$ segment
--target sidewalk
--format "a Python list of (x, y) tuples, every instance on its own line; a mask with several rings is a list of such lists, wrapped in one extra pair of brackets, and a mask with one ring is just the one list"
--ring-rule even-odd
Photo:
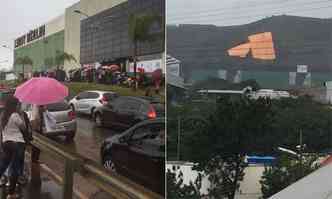
[[(25, 185), (24, 187), (20, 187), (18, 188), (18, 192), (22, 195), (23, 195), (22, 199), (61, 199), (62, 197), (62, 188), (52, 180), (45, 176), (43, 176), (42, 179), (42, 184), (41, 186), (37, 186), (30, 184)], [(0, 197), (0, 199), (6, 199), (6, 190), (5, 188), (1, 188)], [(73, 197), (76, 199), (78, 198)]]

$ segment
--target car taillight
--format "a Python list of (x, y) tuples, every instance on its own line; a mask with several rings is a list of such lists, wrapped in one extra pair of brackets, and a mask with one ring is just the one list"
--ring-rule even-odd
[(151, 119), (155, 119), (157, 116), (156, 112), (153, 106), (151, 105), (150, 105), (148, 113), (148, 118)]
[(106, 97), (103, 96), (101, 99), (102, 100), (99, 100), (100, 103), (104, 105), (106, 105), (108, 101)]
[(76, 116), (74, 111), (70, 111), (68, 114), (68, 116), (70, 120), (74, 120), (76, 117)]

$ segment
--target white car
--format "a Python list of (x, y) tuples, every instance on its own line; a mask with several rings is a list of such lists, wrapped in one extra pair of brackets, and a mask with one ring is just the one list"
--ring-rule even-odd
[(98, 107), (100, 107), (106, 104), (117, 96), (118, 95), (114, 92), (104, 91), (85, 91), (80, 93), (72, 99), (69, 103), (73, 111), (77, 112), (75, 113), (87, 114), (91, 116), (93, 116), (94, 110)]
[[(77, 123), (75, 114), (71, 109), (69, 105), (66, 101), (62, 101), (57, 103), (46, 105), (46, 108), (51, 115), (53, 115), (56, 122), (55, 128), (51, 130), (48, 130), (44, 125), (43, 128), (43, 132), (45, 136), (53, 137), (56, 136), (63, 136), (65, 137), (67, 141), (72, 142), (76, 134), (77, 127)], [(33, 105), (29, 104), (22, 103), (22, 110), (26, 112), (30, 120), (32, 119), (32, 106)]]

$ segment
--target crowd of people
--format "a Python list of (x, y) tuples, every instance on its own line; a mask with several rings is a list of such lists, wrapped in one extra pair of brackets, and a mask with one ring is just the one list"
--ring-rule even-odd
[(147, 90), (147, 95), (149, 95), (152, 87), (154, 87), (157, 94), (159, 94), (160, 87), (163, 85), (164, 81), (161, 70), (157, 72), (149, 73), (144, 72), (144, 70), (138, 70), (137, 75), (136, 82), (133, 74), (130, 75), (126, 72), (121, 72), (117, 70), (114, 71), (101, 68), (97, 69), (88, 69), (90, 70), (79, 69), (73, 70), (69, 72), (69, 81), (78, 82), (93, 82), (102, 84), (113, 85), (118, 85), (131, 88), (135, 87)]
[(20, 73), (19, 75), (19, 79), (23, 81), (24, 81), (32, 77), (47, 77), (54, 78), (61, 82), (68, 81), (67, 75), (65, 71), (61, 69), (55, 69), (57, 70), (49, 71), (37, 71), (27, 76), (23, 75), (23, 73)]
[(98, 69), (92, 68), (80, 68), (68, 71), (68, 75), (63, 69), (56, 69), (52, 71), (45, 71), (35, 72), (28, 77), (24, 77), (21, 73), (19, 79), (24, 82), (31, 77), (49, 77), (54, 78), (61, 82), (86, 82), (103, 84), (110, 85), (117, 85), (129, 88), (140, 88), (146, 91), (147, 96), (151, 95), (151, 91), (153, 87), (157, 95), (161, 87), (165, 81), (161, 71), (157, 70), (152, 73), (147, 73), (141, 69), (137, 71), (136, 79), (133, 74), (134, 73), (129, 74), (126, 72), (120, 72), (120, 69), (115, 70), (99, 67)]

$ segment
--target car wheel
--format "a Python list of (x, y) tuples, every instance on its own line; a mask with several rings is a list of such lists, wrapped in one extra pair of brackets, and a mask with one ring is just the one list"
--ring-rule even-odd
[(104, 161), (103, 166), (107, 169), (111, 171), (116, 172), (116, 170), (114, 162), (112, 161), (110, 156), (108, 156), (104, 158)]
[(95, 113), (94, 116), (94, 120), (97, 127), (102, 127), (103, 125), (102, 118), (100, 113)]
[(94, 114), (95, 107), (93, 107), (90, 112), (90, 118), (93, 119), (94, 117), (95, 112)]

